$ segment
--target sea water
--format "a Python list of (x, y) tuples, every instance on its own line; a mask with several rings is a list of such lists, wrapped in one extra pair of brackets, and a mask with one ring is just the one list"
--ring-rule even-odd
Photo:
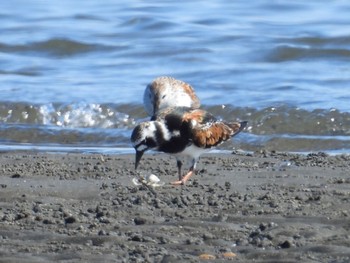
[(312, 151), (345, 152), (350, 151), (350, 4), (346, 1), (256, 1), (230, 0), (206, 1), (193, 0), (185, 1), (125, 1), (99, 0), (77, 1), (62, 0), (57, 2), (15, 0), (0, 2), (0, 150), (23, 149), (78, 151), (91, 150), (103, 152), (128, 152), (130, 148), (130, 135), (133, 128), (138, 122), (147, 119), (142, 103), (143, 92), (147, 84), (157, 77), (165, 75), (174, 77), (190, 83), (195, 89), (201, 101), (203, 108), (226, 120), (247, 120), (249, 124), (247, 129), (231, 141), (222, 145), (220, 149), (252, 151), (263, 149), (282, 151), (308, 152)]

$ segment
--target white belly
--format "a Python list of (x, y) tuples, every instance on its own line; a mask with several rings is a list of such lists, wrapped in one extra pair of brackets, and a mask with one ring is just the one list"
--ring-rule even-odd
[(198, 159), (200, 155), (204, 153), (209, 151), (209, 149), (206, 149), (200, 148), (192, 144), (188, 147), (186, 147), (184, 151), (180, 153), (176, 154), (176, 156), (188, 156), (192, 158)]

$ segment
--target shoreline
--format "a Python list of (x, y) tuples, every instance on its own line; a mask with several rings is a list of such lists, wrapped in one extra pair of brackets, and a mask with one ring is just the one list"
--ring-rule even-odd
[(243, 154), (231, 154), (215, 153), (203, 155), (198, 163), (198, 174), (194, 175), (186, 186), (175, 187), (167, 184), (177, 178), (175, 158), (164, 154), (146, 154), (140, 164), (140, 173), (145, 174), (155, 173), (166, 185), (155, 189), (156, 195), (143, 186), (134, 186), (131, 180), (139, 174), (134, 171), (134, 154), (49, 153), (30, 151), (0, 152), (0, 208), (0, 262), (45, 262), (49, 261), (70, 262), (200, 262), (206, 257), (239, 262), (253, 261), (258, 262), (345, 262), (350, 260), (350, 229), (349, 225), (350, 181), (350, 156), (319, 153), (303, 154), (266, 152)]
[[(56, 145), (16, 144), (0, 144), (0, 153), (14, 153), (28, 152), (48, 154), (91, 154), (114, 155), (131, 155), (135, 153), (134, 148), (130, 147), (114, 147), (108, 146), (104, 147), (98, 146), (87, 146), (65, 145)], [(279, 151), (259, 149), (252, 151), (237, 149), (213, 149), (207, 153), (210, 154), (229, 154), (236, 153), (240, 155), (252, 155), (257, 154), (260, 152), (272, 152), (278, 154), (295, 154), (299, 155), (318, 154), (324, 154), (332, 156), (343, 155), (350, 155), (350, 154), (346, 149), (342, 150), (331, 150), (309, 151)], [(157, 154), (157, 152), (150, 151), (149, 153)]]

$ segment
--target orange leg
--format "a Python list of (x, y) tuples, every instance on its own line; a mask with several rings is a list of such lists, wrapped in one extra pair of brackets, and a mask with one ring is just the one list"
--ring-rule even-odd
[(185, 184), (189, 179), (191, 176), (195, 174), (195, 171), (197, 159), (195, 158), (193, 158), (192, 161), (192, 166), (191, 166), (189, 171), (186, 175), (182, 176), (181, 172), (182, 162), (179, 160), (177, 160), (178, 173), (179, 179), (178, 181), (175, 181), (170, 184), (175, 185), (185, 185)]
[(191, 176), (195, 174), (194, 168), (192, 166), (190, 170), (186, 175), (185, 175), (177, 181), (172, 182), (171, 184), (174, 185), (185, 185), (185, 184), (189, 179)]

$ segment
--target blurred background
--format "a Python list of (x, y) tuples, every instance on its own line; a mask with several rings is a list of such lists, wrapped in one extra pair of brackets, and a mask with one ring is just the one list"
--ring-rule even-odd
[(75, 1), (67, 0), (53, 2), (43, 1), (12, 0), (0, 2), (0, 150), (33, 149), (68, 151), (91, 151), (115, 153), (131, 152), (129, 138), (134, 125), (147, 117), (142, 105), (143, 92), (147, 84), (158, 76), (169, 75), (189, 83), (195, 88), (204, 108), (227, 120), (249, 120), (249, 126), (246, 131), (220, 148), (226, 150), (241, 149), (245, 151), (270, 150), (300, 152), (323, 151), (331, 153), (348, 152), (350, 148), (350, 15), (350, 3), (346, 1), (276, 1), (260, 0), (254, 1), (232, 0), (202, 1), (198, 0), (178, 1), (150, 1), (132, 0), (128, 1), (98, 0)]

